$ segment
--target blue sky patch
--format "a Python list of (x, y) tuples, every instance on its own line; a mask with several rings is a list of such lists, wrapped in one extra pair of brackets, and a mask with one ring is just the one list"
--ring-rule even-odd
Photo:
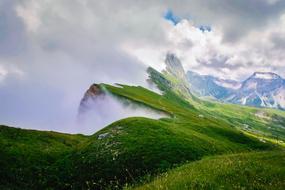
[(181, 18), (177, 17), (179, 16), (174, 15), (172, 11), (169, 9), (168, 9), (164, 15), (164, 17), (165, 19), (170, 21), (175, 25), (180, 22)]
[[(178, 24), (182, 19), (174, 14), (172, 10), (170, 9), (169, 9), (165, 12), (164, 17), (165, 19), (169, 21), (174, 25)], [(194, 26), (198, 28), (203, 32), (210, 32), (212, 30), (210, 26), (206, 25), (201, 25), (199, 26)]]

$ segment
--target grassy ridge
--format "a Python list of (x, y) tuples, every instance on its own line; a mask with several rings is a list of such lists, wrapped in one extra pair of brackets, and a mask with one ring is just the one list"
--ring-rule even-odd
[[(271, 150), (276, 148), (269, 143), (263, 143), (254, 138), (248, 137), (234, 129), (228, 129), (228, 127), (220, 127), (212, 125), (209, 129), (205, 128), (197, 131), (197, 126), (192, 126), (186, 123), (179, 123), (162, 120), (161, 121), (143, 118), (128, 118), (116, 122), (92, 136), (88, 143), (86, 143), (86, 147), (82, 147), (80, 151), (74, 153), (68, 160), (72, 162), (73, 167), (68, 173), (71, 178), (64, 179), (66, 184), (78, 188), (92, 188), (97, 189), (111, 185), (113, 189), (116, 187), (120, 188), (122, 184), (136, 181), (141, 177), (147, 175), (153, 175), (187, 162), (200, 159), (204, 156), (237, 152), (244, 152), (254, 150)], [(105, 138), (99, 139), (100, 135), (104, 134)]]
[(51, 166), (57, 162), (60, 159), (69, 154), (77, 147), (86, 141), (87, 137), (80, 135), (71, 135), (53, 132), (47, 132), (14, 128), (5, 126), (0, 126), (0, 189), (36, 189), (43, 188), (56, 183), (57, 176), (53, 172)]
[[(285, 151), (280, 151), (278, 152), (258, 152), (229, 155), (218, 156), (206, 158), (200, 161), (194, 162), (183, 166), (166, 173), (157, 178), (153, 181), (149, 183), (136, 188), (133, 188), (136, 190), (148, 190), (169, 189), (173, 190), (188, 189), (262, 189), (267, 190), (272, 189), (276, 190), (280, 189), (281, 190), (285, 188)], [(133, 189), (129, 187), (128, 189)]]
[[(216, 108), (212, 110), (205, 108), (202, 101), (191, 104), (172, 91), (166, 91), (164, 95), (157, 94), (144, 88), (124, 85), (118, 87), (102, 84), (110, 93), (156, 109), (168, 113), (171, 117), (156, 120), (139, 117), (123, 119), (112, 124), (91, 136), (69, 135), (50, 132), (43, 132), (10, 128), (2, 126), (0, 128), (0, 142), (1, 150), (0, 167), (4, 168), (0, 174), (2, 188), (21, 189), (101, 189), (107, 188), (120, 189), (126, 183), (135, 183), (144, 176), (155, 175), (188, 162), (202, 159), (206, 156), (256, 151), (281, 150), (276, 144), (269, 142), (262, 142), (253, 135), (247, 135), (238, 130), (235, 124), (235, 120), (231, 121)], [(244, 118), (247, 113), (238, 112)]]
[[(242, 130), (246, 130), (246, 131), (271, 138), (276, 140), (277, 139), (285, 141), (285, 112), (280, 110), (256, 108), (252, 107), (229, 104), (225, 104), (217, 102), (212, 102), (200, 100), (196, 98), (183, 99), (172, 91), (165, 91), (163, 96), (160, 95), (141, 87), (122, 85), (122, 88), (103, 84), (113, 94), (137, 101), (143, 103), (156, 109), (164, 111), (169, 113), (173, 116), (177, 117), (181, 119), (187, 118), (188, 120), (192, 120), (199, 115), (202, 115), (212, 120), (212, 121), (225, 122), (232, 126)], [(197, 119), (201, 121), (201, 118)]]
[(226, 104), (219, 102), (214, 102), (211, 100), (205, 100), (199, 99), (192, 95), (188, 82), (185, 82), (184, 79), (180, 79), (173, 75), (169, 73), (165, 72), (162, 74), (152, 68), (148, 69), (149, 76), (159, 89), (163, 91), (166, 96), (169, 92), (173, 92), (181, 98), (190, 103), (192, 107), (205, 115), (211, 116), (219, 119), (229, 123), (239, 129), (248, 132), (263, 136), (267, 136), (273, 140), (281, 140), (285, 141), (285, 112), (280, 110), (274, 109), (264, 108), (260, 108), (245, 106), (234, 104)]

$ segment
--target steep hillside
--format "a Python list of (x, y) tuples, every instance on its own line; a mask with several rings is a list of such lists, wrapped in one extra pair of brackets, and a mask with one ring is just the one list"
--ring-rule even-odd
[(198, 111), (189, 106), (177, 97), (169, 95), (163, 96), (159, 95), (141, 87), (124, 86), (120, 87), (105, 85), (105, 88), (114, 94), (126, 97), (135, 101), (169, 113), (173, 117), (158, 120), (154, 120), (142, 118), (132, 118), (126, 119), (116, 122), (95, 134), (87, 145), (78, 152), (74, 153), (70, 158), (75, 169), (67, 172), (73, 176), (64, 183), (72, 182), (70, 186), (81, 188), (84, 181), (88, 181), (88, 186), (96, 189), (110, 185), (114, 188), (114, 186), (119, 186), (127, 182), (134, 182), (146, 175), (152, 175), (188, 161), (198, 160), (207, 155), (212, 155), (237, 152), (245, 152), (253, 150), (270, 150), (276, 148), (270, 143), (260, 142), (258, 138), (253, 138), (242, 133), (226, 122), (205, 116), (202, 118)]
[[(187, 86), (179, 84), (181, 78), (174, 78), (170, 72), (163, 74), (149, 68), (150, 80), (157, 85), (163, 94), (159, 94), (139, 86), (98, 84), (92, 85), (96, 90), (89, 94), (93, 97), (99, 89), (103, 89), (107, 93), (111, 94), (121, 100), (126, 100), (139, 106), (148, 107), (159, 112), (163, 112), (167, 117), (159, 119), (150, 119), (141, 117), (127, 118), (115, 122), (105, 128), (90, 136), (70, 135), (51, 132), (24, 130), (0, 126), (0, 144), (1, 148), (0, 167), (4, 169), (0, 171), (1, 189), (121, 189), (127, 184), (136, 184), (144, 181), (146, 176), (151, 177), (186, 163), (201, 160), (208, 156), (221, 155), (236, 153), (246, 153), (258, 151), (275, 151), (281, 153), (284, 149), (282, 142), (285, 134), (283, 124), (285, 118), (284, 113), (277, 110), (263, 110), (233, 105), (222, 104), (200, 100), (191, 94)], [(275, 184), (275, 179), (270, 178), (271, 173), (260, 174), (270, 182)], [(267, 167), (274, 169), (280, 166), (280, 162), (273, 162)], [(219, 183), (217, 179), (213, 179), (213, 183)], [(277, 133), (279, 140), (274, 138)], [(254, 167), (249, 170), (255, 172)], [(209, 166), (209, 172), (213, 171)], [(283, 175), (277, 180), (282, 179)]]
[(76, 148), (86, 141), (88, 137), (81, 135), (73, 135), (50, 132), (20, 129), (4, 126), (0, 126), (0, 189), (45, 189), (50, 186), (52, 187), (58, 183), (58, 177), (54, 170), (53, 166), (56, 162), (72, 152)]
[(222, 156), (209, 157), (196, 162), (190, 163), (166, 173), (157, 178), (153, 182), (133, 189), (140, 190), (146, 190), (169, 189), (173, 190), (188, 189), (251, 189), (282, 190), (285, 186), (285, 170), (284, 166), (285, 162), (285, 151), (281, 152), (269, 152), (255, 153), (237, 154)]
[[(144, 176), (157, 174), (186, 162), (198, 160), (206, 156), (242, 152), (248, 152), (254, 150), (264, 150), (281, 149), (269, 142), (262, 142), (257, 138), (243, 134), (225, 121), (204, 115), (174, 93), (170, 91), (161, 96), (142, 87), (126, 86), (117, 87), (102, 84), (109, 92), (122, 98), (127, 98), (140, 104), (168, 113), (172, 117), (158, 120), (142, 118), (129, 118), (118, 121), (89, 137), (58, 134), (50, 135), (54, 133), (22, 130), (15, 139), (9, 137), (15, 129), (4, 127), (1, 131), (1, 139), (3, 143), (1, 162), (6, 169), (0, 176), (6, 182), (1, 186), (17, 189), (53, 188), (58, 189), (103, 189), (107, 187), (120, 188), (126, 183), (135, 183)], [(15, 173), (19, 173), (23, 180), (16, 184), (11, 182), (16, 178)], [(22, 152), (17, 142), (31, 150)], [(21, 160), (13, 167), (14, 159)], [(31, 136), (24, 141), (19, 141), (26, 136)], [(66, 146), (65, 142), (71, 142), (70, 148)], [(35, 156), (35, 159), (30, 159), (29, 154)], [(17, 150), (15, 154), (11, 154), (12, 150)], [(45, 150), (44, 145), (51, 148)], [(41, 176), (39, 181), (35, 176)], [(59, 154), (56, 148), (60, 149)]]

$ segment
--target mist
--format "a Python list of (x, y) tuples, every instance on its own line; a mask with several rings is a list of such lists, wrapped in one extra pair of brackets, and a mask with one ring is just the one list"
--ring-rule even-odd
[(143, 105), (140, 105), (129, 100), (118, 98), (108, 93), (107, 94), (101, 95), (91, 99), (88, 99), (85, 105), (89, 108), (82, 113), (79, 113), (77, 120), (77, 127), (78, 133), (88, 134), (92, 134), (97, 131), (114, 122), (121, 119), (131, 117), (145, 117), (155, 119), (166, 117), (170, 117), (166, 113), (153, 109)]
[[(146, 65), (142, 64), (137, 58), (122, 51), (120, 47), (120, 42), (127, 34), (123, 32), (119, 35), (120, 25), (109, 25), (114, 21), (100, 20), (100, 15), (96, 16), (97, 12), (84, 4), (73, 2), (62, 4), (57, 1), (44, 2), (34, 1), (20, 1), (2, 0), (0, 4), (0, 115), (0, 124), (28, 129), (49, 130), (70, 133), (80, 132), (76, 125), (78, 106), (83, 95), (92, 83), (105, 83), (112, 84), (117, 83), (146, 86)], [(107, 31), (114, 31), (117, 35), (107, 33)], [(72, 10), (76, 7), (76, 11)]]
[[(260, 1), (256, 6), (260, 8), (260, 15), (250, 11), (246, 21), (239, 15), (254, 5), (248, 6), (248, 0), (233, 5), (231, 14), (223, 11), (216, 12), (216, 7), (228, 7), (228, 1), (206, 4), (194, 0), (183, 6), (172, 1), (161, 2), (125, 1), (119, 4), (112, 1), (99, 2), (95, 1), (64, 1), (52, 0), (46, 1), (24, 0), (0, 0), (0, 124), (30, 129), (49, 130), (71, 133), (95, 131), (115, 120), (131, 115), (127, 113), (135, 110), (113, 103), (118, 113), (108, 116), (95, 111), (98, 115), (91, 114), (90, 120), (94, 119), (97, 123), (83, 130), (77, 124), (77, 111), (81, 98), (92, 83), (106, 83), (111, 84), (118, 83), (148, 87), (145, 81), (147, 77), (145, 71), (148, 66), (161, 70), (164, 66), (165, 53), (169, 50), (177, 50), (185, 67), (191, 69), (195, 68), (202, 73), (217, 73), (221, 76), (228, 73), (232, 76), (241, 76), (259, 68), (263, 68), (284, 73), (284, 58), (283, 54), (284, 44), (283, 38), (285, 21), (283, 13), (284, 3), (268, 4), (264, 1)], [(175, 25), (164, 17), (166, 11), (172, 9), (174, 14), (187, 21), (184, 25), (179, 24)], [(213, 32), (201, 32), (196, 26), (210, 25)], [(215, 57), (227, 57), (231, 62), (212, 63), (211, 60), (216, 60)], [(145, 116), (145, 109), (137, 108), (135, 116)], [(208, 59), (202, 62), (197, 61), (200, 57)], [(104, 113), (103, 105), (99, 108)], [(230, 41), (234, 44), (223, 44)]]

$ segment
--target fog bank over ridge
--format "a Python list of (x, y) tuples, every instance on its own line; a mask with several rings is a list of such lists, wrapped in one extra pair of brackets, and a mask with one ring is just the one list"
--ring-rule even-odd
[(120, 99), (108, 93), (106, 94), (92, 99), (88, 99), (85, 103), (88, 108), (89, 109), (78, 115), (77, 122), (77, 129), (79, 133), (88, 134), (92, 134), (96, 132), (110, 124), (118, 120), (130, 117), (145, 117), (155, 119), (163, 118), (164, 117), (169, 117), (163, 113), (142, 105), (139, 105), (133, 102)]

